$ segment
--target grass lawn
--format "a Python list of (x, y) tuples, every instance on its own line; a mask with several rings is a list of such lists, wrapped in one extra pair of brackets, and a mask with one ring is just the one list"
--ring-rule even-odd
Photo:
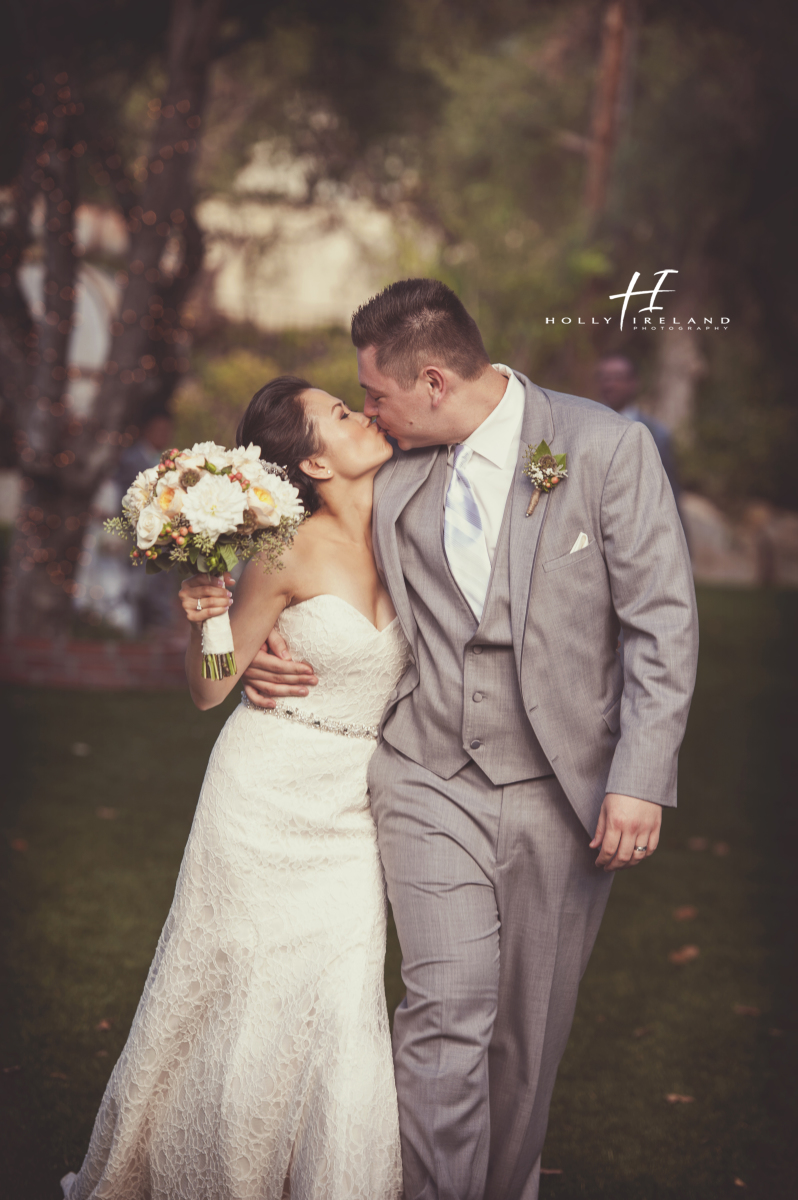
[[(701, 590), (702, 650), (699, 683), (681, 763), (681, 808), (667, 815), (661, 849), (646, 867), (617, 878), (595, 953), (583, 984), (575, 1026), (555, 1093), (544, 1163), (544, 1200), (603, 1197), (619, 1200), (702, 1200), (743, 1195), (778, 1200), (798, 1194), (795, 1022), (795, 873), (798, 704), (798, 594)], [(80, 1165), (105, 1083), (126, 1035), (167, 908), (210, 748), (235, 699), (218, 711), (200, 715), (183, 694), (104, 694), (7, 688), (2, 701), (4, 959), (0, 1053), (0, 1193), (16, 1200), (57, 1200), (59, 1175)], [(391, 1008), (401, 996), (398, 946), (392, 940), (385, 978)], [(679, 966), (668, 957), (686, 945), (698, 947), (699, 955)], [(673, 912), (686, 907), (697, 912), (679, 921)], [(669, 1104), (668, 1093), (693, 1099)]]

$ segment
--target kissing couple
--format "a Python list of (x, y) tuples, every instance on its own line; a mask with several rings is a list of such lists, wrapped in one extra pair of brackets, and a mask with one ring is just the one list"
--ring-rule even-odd
[[(636, 867), (656, 851), (663, 807), (676, 805), (677, 759), (694, 683), (698, 626), (689, 558), (673, 495), (649, 430), (591, 401), (538, 387), (519, 373), (489, 360), (477, 325), (451, 290), (433, 279), (395, 282), (356, 312), (351, 325), (366, 410), (361, 415), (304, 379), (280, 376), (254, 395), (236, 435), (285, 468), (308, 513), (279, 572), (250, 563), (238, 584), (231, 614), (241, 674), (218, 682), (202, 678), (201, 622), (233, 605), (230, 584), (199, 576), (183, 584), (181, 599), (192, 628), (186, 668), (192, 697), (201, 710), (219, 704), (243, 677), (245, 692), (212, 752), (170, 910), (126, 1046), (110, 1078), (82, 1169), (61, 1181), (67, 1200), (535, 1200), (552, 1090), (615, 870)], [(392, 1050), (383, 984), (387, 886), (401, 946), (406, 994), (395, 1014)], [(568, 460), (557, 486), (536, 494), (523, 467), (540, 443)]]

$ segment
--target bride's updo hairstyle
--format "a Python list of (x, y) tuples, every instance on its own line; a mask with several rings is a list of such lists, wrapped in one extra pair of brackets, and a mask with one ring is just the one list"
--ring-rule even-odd
[(323, 448), (315, 423), (307, 414), (301, 398), (302, 393), (315, 386), (306, 380), (292, 375), (284, 375), (273, 379), (253, 396), (238, 427), (236, 435), (237, 446), (246, 446), (251, 443), (261, 446), (261, 459), (285, 468), (290, 482), (298, 490), (300, 500), (309, 514), (317, 510), (321, 502), (312, 479), (301, 470), (300, 463), (320, 453)]

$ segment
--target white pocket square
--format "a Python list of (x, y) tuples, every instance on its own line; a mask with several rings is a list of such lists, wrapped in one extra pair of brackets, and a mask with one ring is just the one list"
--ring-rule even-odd
[(581, 531), (570, 552), (572, 554), (587, 547), (589, 543), (589, 539), (587, 534)]

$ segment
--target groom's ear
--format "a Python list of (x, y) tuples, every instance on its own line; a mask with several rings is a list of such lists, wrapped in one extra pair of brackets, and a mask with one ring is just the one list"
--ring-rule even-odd
[(433, 408), (438, 408), (446, 393), (448, 381), (445, 374), (438, 366), (430, 365), (423, 368), (420, 374), (420, 378), (429, 395)]

